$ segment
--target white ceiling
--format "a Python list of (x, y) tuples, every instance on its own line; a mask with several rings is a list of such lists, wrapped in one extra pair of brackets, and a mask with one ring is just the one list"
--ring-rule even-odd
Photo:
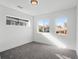
[[(39, 1), (39, 5), (35, 7), (32, 6), (30, 2), (30, 0), (0, 0), (0, 4), (1, 4), (8, 7), (13, 8), (19, 11), (26, 13), (30, 15), (38, 15), (46, 13), (53, 12), (65, 9), (72, 8), (76, 6), (77, 6), (77, 0), (37, 0)], [(16, 6), (20, 5), (22, 7), (24, 8), (19, 8)]]

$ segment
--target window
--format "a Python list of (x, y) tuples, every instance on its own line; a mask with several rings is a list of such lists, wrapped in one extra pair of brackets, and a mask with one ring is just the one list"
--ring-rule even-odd
[(25, 20), (13, 17), (7, 16), (6, 17), (6, 23), (7, 25), (11, 25), (22, 26), (26, 26), (28, 24), (29, 20)]
[(38, 25), (38, 32), (49, 32), (49, 20), (47, 19), (41, 19), (43, 20), (39, 20)]
[(56, 25), (56, 32), (58, 35), (65, 36), (68, 34), (67, 22), (68, 18), (66, 17), (60, 17), (58, 18), (57, 18), (55, 23)]

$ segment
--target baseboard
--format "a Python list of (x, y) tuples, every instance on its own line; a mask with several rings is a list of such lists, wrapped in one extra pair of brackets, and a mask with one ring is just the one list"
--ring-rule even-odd
[(28, 42), (21, 44), (8, 48), (0, 51), (0, 53), (11, 49), (21, 46), (25, 44), (31, 43), (33, 41), (28, 41)]
[[(55, 47), (57, 46), (51, 44), (38, 41), (31, 41), (33, 42), (41, 44), (47, 45)], [(67, 48), (66, 50), (69, 50), (76, 51), (77, 55), (78, 54), (76, 50), (75, 49), (71, 49)]]

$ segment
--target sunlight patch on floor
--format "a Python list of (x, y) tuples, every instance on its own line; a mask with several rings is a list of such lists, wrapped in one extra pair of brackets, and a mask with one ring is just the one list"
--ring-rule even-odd
[(60, 59), (71, 59), (71, 58), (64, 55), (56, 54), (56, 56)]
[(41, 35), (43, 35), (45, 37), (49, 40), (51, 41), (49, 42), (51, 42), (55, 45), (60, 48), (67, 48), (65, 44), (60, 41), (60, 40), (49, 33), (41, 33)]

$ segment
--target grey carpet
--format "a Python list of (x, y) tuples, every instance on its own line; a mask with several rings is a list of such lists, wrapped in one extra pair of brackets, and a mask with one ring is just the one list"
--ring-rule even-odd
[[(76, 53), (76, 51), (72, 50), (63, 49), (59, 49), (50, 45), (43, 44), (41, 43), (32, 42), (27, 44), (11, 49), (0, 53), (1, 57), (1, 59), (74, 59), (78, 59)], [(66, 56), (68, 58), (65, 58)], [(63, 57), (64, 55), (65, 57)], [(61, 57), (62, 57), (63, 58), (61, 58)]]

